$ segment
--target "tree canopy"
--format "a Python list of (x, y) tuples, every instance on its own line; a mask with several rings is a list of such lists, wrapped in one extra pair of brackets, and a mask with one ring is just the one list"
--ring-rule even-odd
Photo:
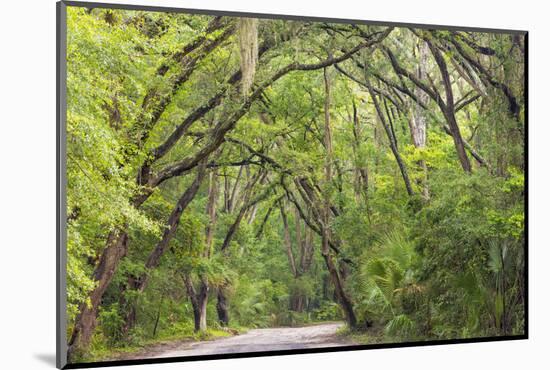
[(516, 335), (525, 333), (525, 282), (524, 177), (525, 165), (524, 36), (517, 34), (395, 27), (73, 7), (68, 7), (67, 34), (67, 289), (70, 362), (106, 357), (112, 348), (142, 346), (160, 339), (229, 334), (246, 328), (297, 325), (316, 321), (345, 320), (351, 334), (368, 343)]

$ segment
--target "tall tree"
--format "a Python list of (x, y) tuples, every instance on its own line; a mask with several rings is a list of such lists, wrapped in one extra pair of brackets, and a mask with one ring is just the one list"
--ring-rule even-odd
[(353, 304), (344, 289), (342, 281), (330, 250), (329, 241), (331, 217), (332, 209), (331, 211), (330, 200), (332, 176), (332, 163), (333, 159), (331, 119), (330, 114), (331, 94), (330, 83), (327, 68), (323, 68), (323, 72), (325, 93), (324, 112), (324, 143), (326, 151), (325, 162), (325, 179), (324, 177), (325, 186), (321, 228), (322, 234), (322, 240), (321, 253), (324, 259), (335, 289), (336, 296), (342, 307), (349, 326), (353, 328), (357, 325), (357, 320), (353, 308)]

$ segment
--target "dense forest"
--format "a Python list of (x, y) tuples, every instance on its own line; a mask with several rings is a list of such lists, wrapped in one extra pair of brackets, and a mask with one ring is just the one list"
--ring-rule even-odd
[(525, 41), (523, 35), (332, 23), (69, 7), (67, 41), (67, 299), (69, 362), (105, 359), (115, 351), (131, 351), (160, 341), (187, 338), (198, 340), (233, 335), (254, 328), (298, 326), (319, 322), (345, 321), (341, 336), (352, 336), (361, 343), (402, 342), (524, 334), (525, 327), (524, 222), (525, 121), (524, 80)]

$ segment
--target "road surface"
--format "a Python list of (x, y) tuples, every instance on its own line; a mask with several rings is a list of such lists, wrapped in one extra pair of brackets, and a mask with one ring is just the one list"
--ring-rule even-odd
[(353, 345), (354, 343), (336, 335), (337, 329), (344, 325), (341, 323), (325, 323), (327, 324), (314, 325), (303, 327), (293, 327), (261, 329), (254, 329), (240, 335), (208, 341), (183, 343), (177, 347), (152, 354), (146, 357), (157, 357), (155, 358), (206, 355), (215, 354), (283, 350)]

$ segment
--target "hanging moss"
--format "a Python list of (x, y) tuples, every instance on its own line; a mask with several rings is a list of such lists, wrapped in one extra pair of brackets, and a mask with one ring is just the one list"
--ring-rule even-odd
[(240, 18), (238, 22), (238, 32), (240, 52), (240, 63), (242, 75), (242, 94), (246, 96), (252, 85), (254, 78), (258, 56), (258, 19), (250, 18)]

